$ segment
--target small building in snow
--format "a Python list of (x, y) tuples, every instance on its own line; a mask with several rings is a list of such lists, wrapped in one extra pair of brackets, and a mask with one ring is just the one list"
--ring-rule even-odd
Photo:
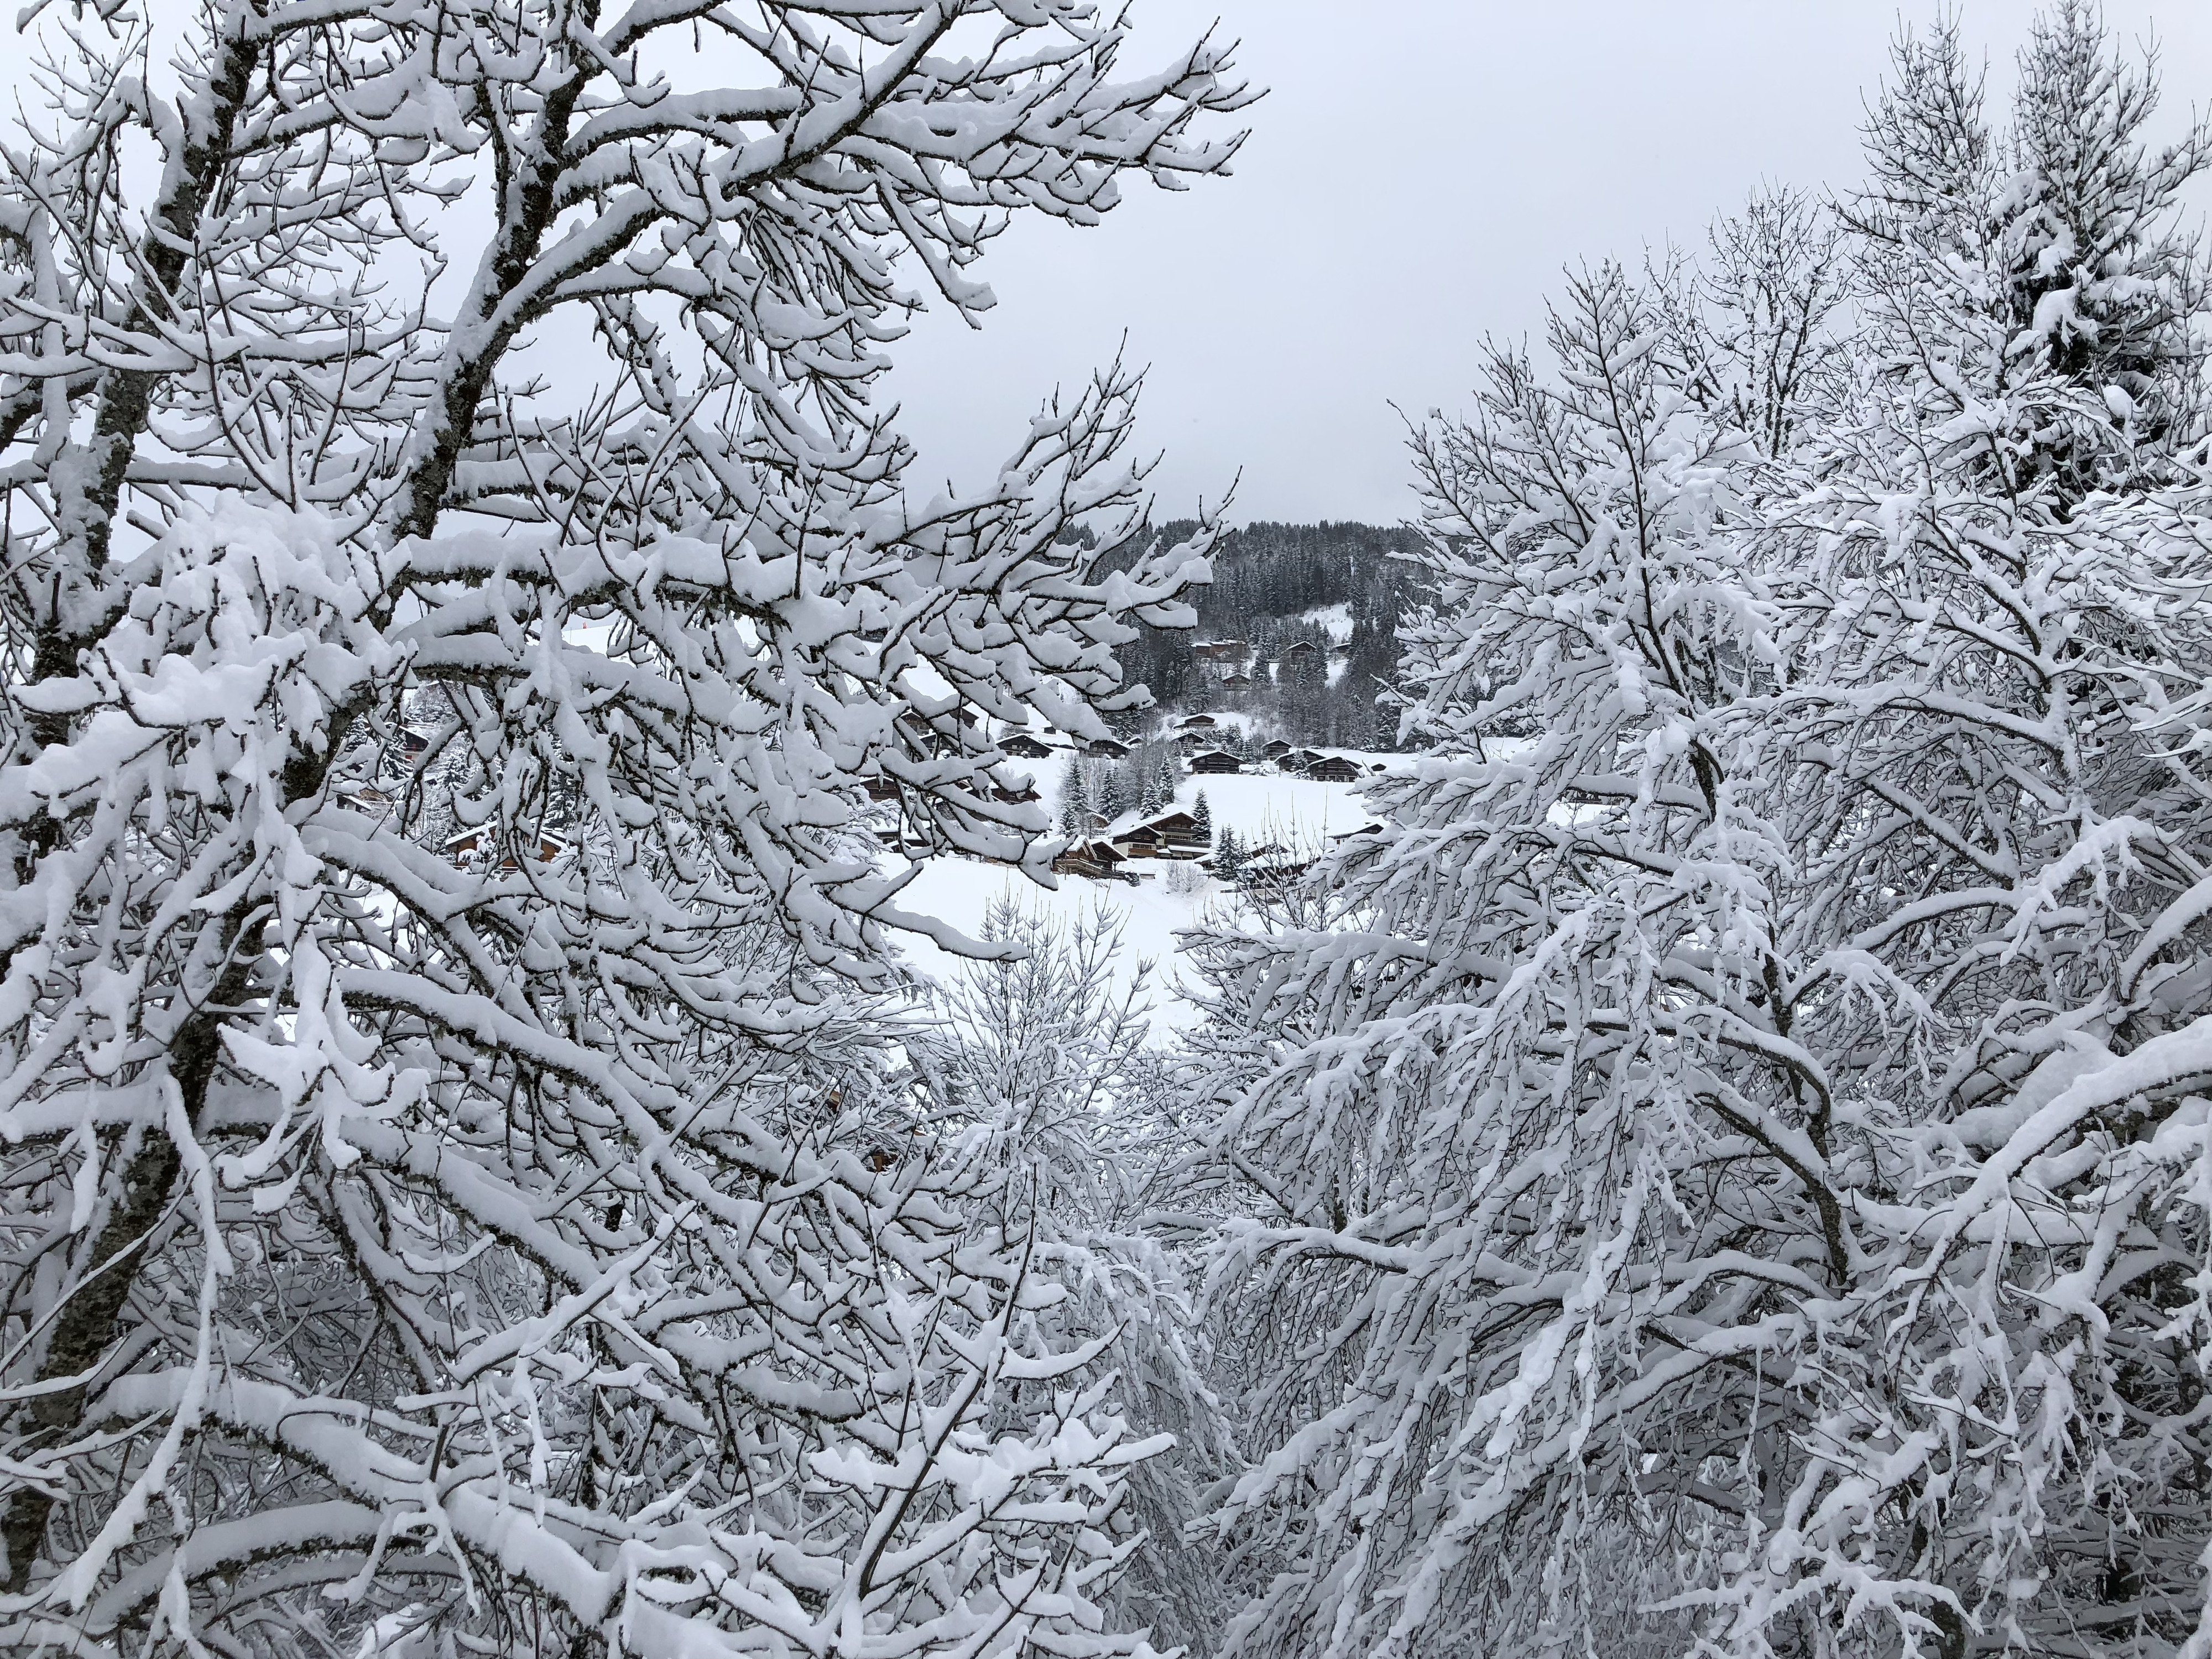
[(1151, 858), (1158, 856), (1164, 844), (1164, 838), (1157, 830), (1148, 825), (1139, 825), (1113, 837), (1113, 848), (1127, 858)]
[[(487, 855), (500, 841), (498, 825), (488, 823), (464, 830), (447, 838), (442, 846), (447, 856), (456, 860)], [(570, 849), (572, 844), (568, 838), (551, 830), (541, 830), (536, 835), (535, 860), (548, 863)], [(517, 847), (527, 844), (529, 838), (519, 830), (508, 841), (499, 864), (500, 869), (518, 869)]]
[(1074, 842), (1054, 858), (1051, 866), (1055, 873), (1097, 878), (1129, 879), (1122, 870), (1126, 857), (1103, 842)]
[(1165, 847), (1204, 849), (1208, 846), (1208, 838), (1201, 830), (1195, 817), (1187, 811), (1176, 811), (1152, 819), (1146, 827), (1156, 832)]

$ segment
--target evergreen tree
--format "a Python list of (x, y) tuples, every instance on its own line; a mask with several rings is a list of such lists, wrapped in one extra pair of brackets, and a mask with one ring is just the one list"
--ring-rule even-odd
[(1240, 878), (1245, 860), (1244, 848), (1232, 827), (1224, 826), (1214, 839), (1214, 866), (1216, 873), (1225, 882), (1233, 884)]
[[(1064, 832), (1081, 836), (1086, 828), (1088, 817), (1093, 810), (1089, 769), (1084, 758), (1071, 752), (1062, 763), (1058, 787), (1059, 818)], [(1072, 833), (1067, 828), (1072, 823), (1075, 826)]]
[(1107, 762), (1095, 766), (1093, 775), (1096, 785), (1097, 813), (1109, 821), (1117, 818), (1127, 809), (1128, 802), (1122, 767), (1117, 763)]
[(1198, 791), (1193, 812), (1197, 834), (1211, 846), (1212, 840), (1212, 822), (1206, 792), (1202, 787)]
[(2130, 459), (2173, 453), (2204, 429), (2202, 372), (2208, 342), (2201, 327), (2205, 277), (2197, 234), (2182, 222), (2183, 194), (2212, 161), (2212, 126), (2200, 117), (2172, 143), (2151, 149), (2144, 132), (2160, 100), (2154, 64), (2131, 66), (2114, 51), (2093, 0), (2063, 0), (2037, 19), (2021, 60), (2014, 118), (2004, 150), (2012, 175), (1997, 205), (1996, 238), (2009, 356), (2022, 372), (2055, 374), (2093, 395), (2121, 438), (2063, 436), (2043, 464), (2061, 472), (2060, 490), (2069, 503), (2126, 470)]

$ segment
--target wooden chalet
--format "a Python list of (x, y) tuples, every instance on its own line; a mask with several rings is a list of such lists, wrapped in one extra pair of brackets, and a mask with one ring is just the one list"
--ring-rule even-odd
[(875, 802), (887, 802), (899, 799), (900, 789), (895, 781), (878, 775), (864, 779), (863, 786), (867, 799)]
[(1055, 873), (1081, 876), (1094, 878), (1124, 878), (1121, 867), (1126, 861), (1126, 857), (1106, 842), (1094, 842), (1073, 843), (1054, 859), (1051, 867)]
[(1131, 746), (1109, 738), (1101, 738), (1091, 740), (1084, 746), (1085, 754), (1094, 758), (1117, 759), (1126, 758), (1131, 751)]
[[(442, 846), (447, 856), (457, 860), (488, 853), (498, 840), (497, 825), (488, 823), (465, 830), (447, 838)], [(572, 843), (567, 837), (550, 830), (539, 830), (537, 835), (536, 861), (548, 863), (570, 849)], [(498, 866), (502, 869), (519, 868), (515, 845), (510, 841)]]
[(1224, 775), (1240, 773), (1243, 763), (1237, 757), (1221, 750), (1214, 750), (1194, 757), (1189, 763), (1191, 772), (1202, 775)]
[(1187, 730), (1206, 729), (1216, 726), (1218, 723), (1212, 715), (1202, 713), (1187, 715), (1178, 723), (1181, 728)]
[(1010, 757), (1028, 759), (1047, 759), (1054, 752), (1049, 746), (1024, 732), (1015, 732), (1001, 738), (998, 745), (1003, 753)]
[(1113, 848), (1127, 858), (1157, 858), (1164, 844), (1164, 837), (1152, 826), (1141, 824), (1113, 837)]
[(1318, 648), (1314, 642), (1309, 640), (1301, 640), (1292, 644), (1283, 654), (1283, 660), (1287, 661), (1296, 659), (1300, 659), (1311, 657), (1317, 653)]
[(1343, 782), (1354, 781), (1363, 775), (1360, 766), (1340, 756), (1329, 756), (1316, 760), (1306, 769), (1308, 776), (1317, 781)]
[(1265, 745), (1262, 752), (1267, 758), (1279, 760), (1291, 752), (1292, 745), (1285, 740), (1278, 738), (1270, 741)]
[(1261, 887), (1282, 887), (1289, 885), (1305, 875), (1311, 864), (1311, 860), (1285, 857), (1255, 863), (1247, 861), (1239, 878), (1244, 885)]
[(1242, 639), (1225, 640), (1198, 642), (1192, 647), (1192, 655), (1201, 660), (1217, 663), (1243, 661), (1249, 653), (1249, 645)]
[(1152, 819), (1146, 827), (1158, 833), (1164, 847), (1205, 850), (1208, 846), (1208, 837), (1201, 831), (1195, 817), (1188, 812), (1178, 811)]
[(1240, 690), (1249, 686), (1253, 682), (1249, 675), (1239, 673), (1231, 673), (1223, 677), (1219, 684), (1225, 690)]

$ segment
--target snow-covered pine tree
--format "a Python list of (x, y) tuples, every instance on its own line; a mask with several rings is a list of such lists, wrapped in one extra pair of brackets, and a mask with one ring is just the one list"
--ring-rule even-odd
[[(988, 488), (913, 501), (901, 487), (908, 449), (870, 399), (912, 293), (896, 260), (964, 313), (989, 306), (972, 263), (1015, 213), (1094, 222), (1132, 171), (1171, 184), (1220, 169), (1235, 148), (1191, 129), (1243, 100), (1212, 46), (1117, 80), (1125, 30), (1069, 5), (574, 6), (557, 0), (399, 0), (369, 9), (233, 0), (200, 10), (166, 82), (142, 21), (113, 7), (49, 29), (45, 112), (0, 183), (0, 437), (9, 451), (0, 1046), (9, 1236), (0, 1644), (78, 1650), (902, 1654), (1139, 1650), (1092, 1612), (1127, 1555), (1111, 1534), (1139, 1444), (1059, 1349), (1028, 1216), (989, 1169), (915, 1131), (883, 1007), (898, 886), (866, 856), (861, 781), (885, 777), (928, 837), (1040, 873), (1042, 812), (1000, 799), (992, 719), (1102, 735), (1130, 621), (1179, 622), (1192, 549), (1157, 549), (1105, 582), (1063, 528), (1079, 514), (1138, 518), (1126, 373), (1044, 410)], [(563, 410), (513, 360), (528, 331), (587, 325), (607, 358), (600, 399)], [(441, 712), (389, 811), (360, 798), (423, 694)], [(419, 252), (462, 278), (450, 322), (402, 274)], [(461, 868), (419, 836), (446, 811), (489, 848)]]
[(1087, 770), (1083, 759), (1071, 752), (1063, 763), (1058, 788), (1059, 826), (1064, 837), (1072, 839), (1087, 834), (1087, 817), (1091, 811)]
[(2160, 102), (2154, 64), (2131, 66), (2112, 48), (2097, 9), (2084, 0), (2063, 0), (2038, 19), (2022, 59), (2011, 128), (1992, 131), (1955, 16), (1896, 44), (1893, 82), (1875, 106), (1868, 131), (1870, 179), (1843, 210), (1864, 241), (1858, 264), (1866, 299), (1900, 366), (1936, 379), (1968, 421), (1978, 399), (2039, 400), (2028, 484), (2053, 471), (2060, 509), (2104, 485), (2170, 482), (2133, 478), (2132, 467), (2184, 452), (2204, 428), (2204, 270), (2183, 210), (2185, 189), (2212, 164), (2212, 125), (2199, 118), (2174, 143), (2151, 150), (2143, 130)]
[(1137, 777), (1135, 791), (1137, 809), (1140, 815), (1150, 817), (1164, 805), (1159, 786), (1159, 770), (1149, 744), (1133, 757), (1133, 769)]
[(2012, 173), (1997, 212), (2004, 313), (2014, 331), (2006, 353), (2027, 373), (2045, 373), (2093, 393), (2129, 441), (2118, 447), (2100, 435), (2054, 447), (2044, 464), (2059, 470), (2062, 501), (2125, 476), (2126, 458), (2161, 459), (2182, 453), (2204, 432), (2205, 282), (2202, 245), (2180, 211), (2186, 188), (2212, 164), (2212, 122), (2199, 115), (2173, 143), (2152, 149), (2145, 139), (2161, 92), (2154, 59), (2133, 65), (2112, 48), (2100, 9), (2088, 0), (2060, 0), (2037, 20), (2021, 58), (2014, 119), (2002, 152)]
[(1121, 816), (1133, 804), (1122, 769), (1118, 763), (1108, 760), (1097, 763), (1093, 769), (1094, 787), (1094, 810), (1100, 817), (1111, 821)]
[(1198, 836), (1210, 847), (1212, 842), (1213, 828), (1210, 805), (1206, 791), (1202, 788), (1198, 791), (1193, 810), (1193, 817)]
[(1214, 841), (1215, 872), (1223, 881), (1233, 884), (1241, 877), (1244, 859), (1244, 848), (1233, 827), (1223, 826)]

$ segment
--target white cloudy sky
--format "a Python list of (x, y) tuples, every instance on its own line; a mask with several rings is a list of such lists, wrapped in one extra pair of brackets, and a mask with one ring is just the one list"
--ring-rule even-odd
[[(1134, 0), (1132, 66), (1150, 64), (1211, 24), (1241, 43), (1240, 64), (1270, 94), (1247, 113), (1253, 133), (1232, 176), (1176, 196), (1139, 186), (1099, 228), (1023, 226), (1000, 240), (985, 264), (1000, 302), (981, 333), (933, 315), (896, 349), (894, 386), (931, 478), (987, 477), (1042, 395), (1111, 356), (1126, 331), (1132, 361), (1150, 365), (1143, 433), (1164, 458), (1152, 479), (1162, 513), (1183, 514), (1238, 479), (1234, 518), (1396, 520), (1407, 512), (1398, 405), (1413, 413), (1464, 401), (1480, 334), (1530, 331), (1559, 269), (1570, 260), (1698, 238), (1715, 210), (1740, 201), (1763, 179), (1838, 188), (1856, 177), (1862, 94), (1877, 86), (1897, 19), (1922, 20), (1934, 7), (1869, 0)], [(2212, 6), (2203, 0), (2107, 1), (2108, 24), (2130, 44), (2154, 32), (2162, 58), (2169, 126), (2212, 100)], [(2027, 0), (1966, 0), (1966, 30), (1989, 58), (1993, 103), (2009, 95), (2012, 59), (2035, 8)]]

